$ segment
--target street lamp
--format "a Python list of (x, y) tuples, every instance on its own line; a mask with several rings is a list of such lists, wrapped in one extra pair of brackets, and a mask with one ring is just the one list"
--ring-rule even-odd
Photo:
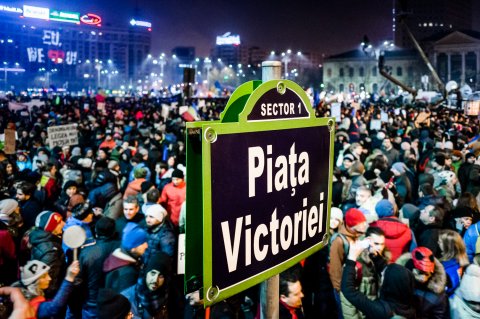
[(288, 79), (288, 63), (292, 61), (291, 60), (290, 56), (291, 50), (288, 50), (286, 55), (285, 52), (282, 52), (282, 59), (281, 59), (284, 64), (284, 69), (285, 79)]

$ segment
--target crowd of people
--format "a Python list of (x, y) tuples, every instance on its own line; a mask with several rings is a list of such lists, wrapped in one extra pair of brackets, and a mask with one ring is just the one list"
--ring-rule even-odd
[[(29, 112), (8, 110), (8, 103), (0, 110), (0, 132), (12, 128), (17, 134), (14, 155), (0, 149), (0, 286), (0, 293), (28, 303), (29, 318), (252, 318), (258, 314), (259, 297), (255, 288), (220, 303), (207, 311), (203, 307), (199, 291), (185, 296), (183, 276), (177, 274), (178, 235), (185, 231), (186, 162), (185, 145), (185, 120), (173, 106), (167, 114), (159, 102), (149, 98), (101, 99), (104, 106), (98, 109), (95, 99), (64, 97), (45, 99), (45, 105), (32, 108)], [(387, 106), (366, 102), (343, 104), (336, 128), (329, 245), (280, 275), (279, 300), (280, 318), (480, 318), (480, 147), (478, 119), (447, 109), (434, 109), (424, 106)], [(47, 127), (77, 123), (79, 144), (49, 148)], [(62, 240), (63, 234), (74, 225), (83, 229), (86, 239), (76, 255)], [(203, 120), (218, 119), (221, 109), (202, 107), (197, 114)], [(316, 107), (317, 117), (331, 116), (331, 105), (321, 102)]]

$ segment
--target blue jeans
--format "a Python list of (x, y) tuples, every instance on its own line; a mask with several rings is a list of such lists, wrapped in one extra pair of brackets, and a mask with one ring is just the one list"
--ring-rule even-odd
[(334, 295), (334, 296), (336, 303), (338, 314), (338, 319), (344, 319), (342, 311), (341, 302), (340, 293), (335, 289), (333, 289)]

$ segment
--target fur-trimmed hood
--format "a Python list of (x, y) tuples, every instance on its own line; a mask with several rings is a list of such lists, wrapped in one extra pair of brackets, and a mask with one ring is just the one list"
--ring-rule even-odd
[[(435, 269), (433, 274), (428, 281), (425, 287), (430, 291), (436, 294), (441, 294), (439, 293), (445, 292), (445, 288), (447, 283), (447, 279), (445, 271), (443, 266), (439, 260), (436, 257), (434, 260), (435, 265)], [(410, 270), (414, 269), (411, 253), (405, 253), (399, 257), (396, 261), (396, 263), (405, 267)]]

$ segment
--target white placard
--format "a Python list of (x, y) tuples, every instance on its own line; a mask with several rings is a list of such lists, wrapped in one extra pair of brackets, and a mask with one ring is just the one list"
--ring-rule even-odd
[(370, 130), (381, 130), (382, 121), (380, 120), (378, 120), (374, 119), (376, 120), (371, 120), (370, 123)]
[(77, 124), (67, 124), (69, 125), (53, 126), (47, 128), (48, 139), (50, 148), (54, 148), (55, 146), (59, 146), (78, 145), (78, 137)]
[(336, 122), (341, 122), (341, 103), (332, 103), (331, 106), (331, 116), (336, 118)]
[(177, 268), (177, 274), (185, 274), (185, 234), (179, 234), (178, 243), (178, 249)]
[(381, 112), (381, 121), (384, 122), (388, 122), (388, 114), (386, 112), (382, 111)]

